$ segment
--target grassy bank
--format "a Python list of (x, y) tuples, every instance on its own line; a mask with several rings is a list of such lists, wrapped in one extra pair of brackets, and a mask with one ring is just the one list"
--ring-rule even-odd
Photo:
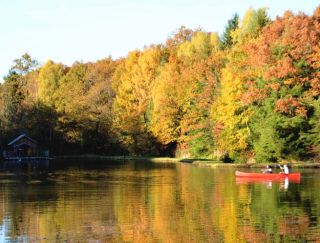
[[(158, 157), (138, 156), (140, 157), (134, 156), (105, 156), (99, 155), (87, 154), (85, 155), (70, 155), (56, 156), (57, 159), (72, 160), (86, 160), (121, 161), (144, 161), (156, 163), (190, 163), (198, 167), (205, 167), (209, 168), (222, 167), (250, 168), (264, 168), (267, 164), (254, 163), (250, 164), (251, 163), (244, 164), (228, 163), (224, 163), (218, 160), (200, 159), (173, 158), (167, 157)], [(320, 168), (320, 162), (296, 162), (292, 163), (288, 162), (283, 162), (281, 163), (270, 163), (268, 164), (275, 168), (280, 164), (289, 164), (293, 168)]]

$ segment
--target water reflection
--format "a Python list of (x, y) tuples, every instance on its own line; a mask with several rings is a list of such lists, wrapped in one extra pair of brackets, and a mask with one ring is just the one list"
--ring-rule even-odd
[(287, 178), (285, 178), (283, 182), (280, 184), (280, 188), (284, 190), (285, 191), (287, 191), (289, 187), (289, 179)]
[(235, 178), (233, 169), (216, 169), (196, 168), (190, 165), (182, 164), (114, 163), (69, 164), (57, 163), (41, 170), (0, 171), (0, 241), (36, 242), (145, 242), (293, 242), (309, 241), (314, 242), (320, 239), (320, 229), (318, 223), (320, 212), (320, 198), (318, 172), (305, 172), (301, 184), (286, 182), (272, 182), (272, 186), (262, 183), (239, 183)]
[(287, 177), (279, 179), (280, 178), (272, 179), (259, 178), (241, 177), (236, 177), (236, 184), (240, 185), (243, 184), (262, 184), (266, 186), (266, 188), (271, 189), (274, 184), (276, 184), (280, 185), (280, 189), (284, 191), (287, 191), (289, 187), (289, 184), (292, 183), (299, 184), (301, 180), (300, 181), (300, 177), (298, 180), (294, 179), (290, 179)]

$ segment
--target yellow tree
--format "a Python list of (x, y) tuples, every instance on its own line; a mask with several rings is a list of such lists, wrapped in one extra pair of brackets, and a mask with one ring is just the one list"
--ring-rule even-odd
[(212, 106), (211, 113), (214, 126), (213, 130), (213, 134), (215, 138), (216, 148), (216, 155), (229, 155), (232, 159), (241, 160), (251, 157), (249, 144), (250, 131), (248, 123), (252, 113), (251, 109), (242, 100), (246, 85), (250, 79), (251, 71), (247, 63), (248, 54), (246, 49), (249, 42), (254, 42), (259, 35), (262, 28), (270, 21), (264, 9), (255, 10), (249, 9), (246, 13), (240, 27), (234, 31), (233, 36), (235, 44), (227, 55), (228, 63), (222, 71), (222, 77), (219, 91), (219, 95)]
[(217, 83), (219, 76), (219, 71), (223, 63), (221, 57), (218, 53), (220, 48), (220, 41), (217, 34), (206, 33), (201, 31), (193, 32), (192, 37), (183, 41), (183, 42), (176, 46), (176, 49), (171, 49), (169, 60), (163, 67), (154, 87), (153, 94), (154, 109), (152, 115), (152, 131), (156, 138), (164, 144), (168, 145), (175, 144), (178, 146), (177, 156), (203, 156), (208, 152), (211, 142), (209, 125), (208, 112)]
[(216, 152), (218, 156), (228, 154), (231, 158), (236, 158), (238, 152), (245, 152), (248, 148), (248, 139), (250, 131), (248, 125), (248, 121), (250, 114), (250, 110), (244, 110), (244, 105), (241, 100), (242, 95), (244, 91), (243, 87), (244, 83), (243, 76), (239, 72), (240, 69), (239, 64), (247, 57), (244, 53), (233, 50), (229, 55), (229, 62), (222, 72), (222, 77), (220, 87), (219, 94), (212, 106), (211, 112), (214, 126), (213, 133), (215, 140), (215, 146), (217, 150)]
[(129, 53), (128, 57), (117, 67), (113, 78), (114, 88), (116, 95), (113, 106), (113, 127), (123, 145), (132, 153), (144, 153), (152, 150), (152, 139), (149, 130), (149, 120), (148, 113), (151, 103), (151, 95), (150, 91), (157, 74), (161, 59), (161, 51), (159, 46), (152, 46), (141, 51), (136, 51)]
[(66, 67), (62, 64), (58, 63), (54, 63), (53, 61), (49, 60), (40, 68), (38, 79), (37, 78), (38, 84), (38, 100), (42, 103), (50, 107), (53, 107), (55, 103), (56, 99), (56, 95), (55, 94), (57, 90), (58, 88), (59, 90), (59, 82), (61, 78), (65, 75), (66, 71)]

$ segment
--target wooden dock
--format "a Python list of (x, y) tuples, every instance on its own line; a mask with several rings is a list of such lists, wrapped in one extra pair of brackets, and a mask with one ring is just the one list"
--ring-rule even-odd
[(22, 162), (26, 162), (30, 161), (28, 162), (45, 161), (52, 160), (53, 158), (45, 156), (37, 156), (33, 157), (5, 157), (4, 159), (5, 161)]

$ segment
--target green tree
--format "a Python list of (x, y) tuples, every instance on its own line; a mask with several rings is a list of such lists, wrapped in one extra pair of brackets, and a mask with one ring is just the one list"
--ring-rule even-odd
[(16, 127), (18, 121), (16, 119), (19, 112), (21, 112), (22, 108), (22, 104), (25, 97), (26, 96), (22, 79), (21, 75), (17, 73), (14, 71), (10, 71), (8, 75), (4, 78), (4, 83), (2, 86), (2, 93), (3, 105), (2, 110), (3, 120), (6, 125), (5, 124), (6, 129), (10, 129), (10, 126), (15, 127)]
[(84, 96), (89, 89), (90, 85), (89, 81), (86, 78), (87, 65), (83, 63), (75, 62), (65, 75), (61, 77), (59, 88), (55, 93), (55, 97), (52, 98), (56, 101), (56, 110), (59, 115), (59, 117), (56, 129), (59, 133), (63, 134), (65, 141), (71, 144), (78, 144), (81, 148), (84, 144), (84, 131), (86, 124), (86, 117)]
[(17, 59), (14, 60), (14, 64), (11, 68), (11, 70), (22, 75), (24, 75), (33, 70), (37, 68), (39, 64), (38, 65), (38, 61), (34, 59), (27, 53), (24, 53), (21, 58)]
[(224, 32), (221, 39), (222, 39), (222, 45), (223, 49), (226, 49), (231, 47), (234, 43), (233, 36), (232, 38), (232, 33), (238, 28), (239, 22), (239, 16), (236, 12), (232, 17), (232, 18), (228, 20), (227, 25), (225, 28)]

